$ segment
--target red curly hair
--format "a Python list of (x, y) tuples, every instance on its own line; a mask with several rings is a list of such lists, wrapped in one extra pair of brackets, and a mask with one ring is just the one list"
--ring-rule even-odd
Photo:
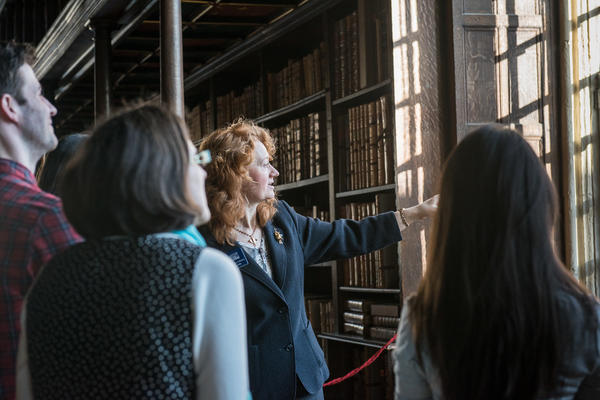
[[(212, 216), (209, 223), (209, 227), (218, 243), (234, 245), (234, 228), (245, 215), (247, 201), (242, 191), (243, 185), (252, 181), (248, 173), (248, 169), (254, 158), (254, 144), (257, 139), (265, 146), (271, 160), (275, 152), (275, 143), (269, 131), (256, 125), (252, 120), (240, 119), (224, 128), (218, 129), (203, 139), (200, 145), (200, 150), (209, 149), (212, 156), (212, 162), (205, 167), (207, 171), (206, 188), (207, 199)], [(262, 229), (276, 212), (276, 199), (266, 199), (257, 206), (257, 220), (259, 225)]]

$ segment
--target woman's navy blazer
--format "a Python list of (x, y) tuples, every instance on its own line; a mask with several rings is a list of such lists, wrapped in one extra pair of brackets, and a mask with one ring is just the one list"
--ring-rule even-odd
[(379, 249), (401, 240), (401, 235), (393, 211), (358, 221), (341, 219), (331, 223), (298, 215), (285, 201), (278, 201), (276, 214), (263, 230), (265, 240), (270, 258), (273, 275), (272, 280), (240, 246), (219, 245), (205, 225), (201, 230), (209, 246), (219, 249), (231, 257), (239, 267), (243, 277), (247, 318), (248, 357), (251, 392), (255, 400), (270, 399), (294, 399), (297, 376), (309, 393), (316, 393), (330, 375), (321, 349), (305, 312), (304, 295), (304, 269), (306, 265), (332, 260), (351, 257)]

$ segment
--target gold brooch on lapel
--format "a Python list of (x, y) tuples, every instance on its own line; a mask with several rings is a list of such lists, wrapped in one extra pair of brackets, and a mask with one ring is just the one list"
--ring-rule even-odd
[(283, 244), (283, 235), (279, 230), (275, 229), (274, 230), (274, 236), (275, 238), (279, 244)]

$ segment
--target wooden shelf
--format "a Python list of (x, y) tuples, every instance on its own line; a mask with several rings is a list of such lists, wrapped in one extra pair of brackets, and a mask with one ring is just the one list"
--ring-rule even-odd
[(207, 79), (221, 72), (231, 65), (241, 60), (245, 57), (269, 45), (286, 34), (300, 27), (314, 18), (319, 16), (342, 1), (343, 0), (322, 0), (309, 2), (310, 4), (299, 7), (291, 13), (270, 24), (263, 29), (235, 45), (232, 46), (223, 53), (217, 56), (211, 61), (196, 68), (184, 79), (184, 87), (186, 91), (190, 90)]
[(347, 96), (332, 101), (332, 107), (351, 107), (365, 102), (365, 100), (369, 100), (379, 96), (390, 91), (392, 86), (392, 79), (388, 79), (386, 80), (374, 85), (360, 90)]
[[(185, 81), (187, 90), (211, 78), (208, 86), (212, 85), (213, 119), (217, 120), (215, 89), (220, 81), (231, 77), (230, 70), (246, 68), (246, 60), (253, 54), (257, 55), (260, 83), (262, 90), (258, 100), (267, 112), (252, 119), (256, 123), (272, 130), (287, 124), (292, 120), (305, 117), (310, 113), (319, 113), (319, 145), (322, 172), (329, 172), (319, 176), (295, 181), (276, 181), (275, 191), (291, 205), (307, 210), (314, 206), (333, 217), (338, 206), (353, 201), (373, 202), (381, 194), (388, 204), (398, 188), (394, 183), (345, 191), (340, 191), (348, 171), (345, 163), (347, 156), (345, 122), (349, 108), (376, 101), (382, 96), (389, 97), (383, 112), (393, 128), (393, 79), (387, 79), (338, 99), (332, 99), (335, 95), (333, 78), (336, 74), (333, 56), (335, 29), (338, 20), (342, 21), (352, 10), (357, 9), (358, 0), (312, 0), (294, 12), (303, 16), (304, 22), (295, 28), (308, 25), (317, 30), (321, 25), (322, 33), (316, 32), (313, 38), (297, 48), (287, 45), (287, 34), (293, 31), (279, 21), (274, 23), (275, 29), (266, 27), (265, 32), (275, 33), (269, 38), (249, 38), (209, 63), (196, 69)], [(315, 300), (313, 307), (321, 314), (320, 302), (331, 302), (331, 328), (316, 336), (327, 343), (331, 351), (328, 356), (335, 357), (341, 353), (359, 350), (374, 353), (386, 344), (387, 340), (369, 338), (368, 327), (365, 336), (343, 332), (343, 305), (345, 300), (356, 298), (370, 299), (377, 303), (402, 303), (402, 288), (386, 289), (343, 286), (344, 270), (338, 261), (330, 261), (305, 266), (304, 297), (308, 300)], [(280, 66), (289, 65), (289, 60), (297, 60), (317, 48), (321, 48), (320, 39), (324, 44), (322, 71), (322, 90), (283, 107), (271, 111), (267, 106), (269, 93), (268, 74), (273, 72)], [(308, 148), (304, 141), (311, 131), (305, 128), (300, 140), (301, 154), (305, 154)], [(361, 39), (376, 43), (366, 31), (358, 34)], [(297, 152), (295, 148), (288, 153), (291, 160), (296, 160)], [(240, 77), (237, 90), (246, 84), (247, 79)], [(297, 144), (298, 138), (286, 138), (285, 143)], [(373, 81), (375, 75), (367, 74), (368, 83)], [(369, 0), (360, 0), (364, 7), (370, 5)], [(348, 364), (336, 368), (348, 369)], [(323, 11), (333, 7), (331, 13)]]
[(289, 183), (278, 185), (274, 188), (279, 192), (296, 189), (305, 187), (328, 181), (329, 179), (329, 174), (325, 174), (320, 176)]
[(326, 262), (315, 264), (308, 265), (305, 267), (310, 268), (321, 268), (325, 267), (329, 268), (333, 266), (334, 262), (332, 261), (328, 261), (330, 262)]
[(314, 94), (304, 98), (296, 102), (286, 106), (263, 115), (253, 120), (259, 124), (263, 124), (277, 119), (281, 119), (294, 113), (299, 113), (317, 104), (325, 99), (326, 94), (326, 90), (322, 90)]
[[(365, 339), (357, 336), (338, 334), (326, 333), (322, 333), (317, 335), (317, 337), (322, 339), (352, 344), (375, 348), (379, 349), (387, 343), (380, 341)], [(388, 347), (388, 350), (392, 350), (394, 348), (393, 344)]]
[(357, 196), (372, 193), (394, 190), (396, 189), (396, 184), (389, 184), (387, 185), (377, 186), (349, 191), (336, 193), (336, 198), (341, 198)]
[(396, 289), (374, 288), (370, 288), (354, 287), (342, 286), (338, 288), (340, 291), (351, 292), (365, 293), (384, 294), (401, 294), (401, 289)]

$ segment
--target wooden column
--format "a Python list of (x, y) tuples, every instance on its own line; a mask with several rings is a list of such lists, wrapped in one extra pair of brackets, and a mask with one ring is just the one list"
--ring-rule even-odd
[(182, 49), (182, 35), (181, 2), (178, 0), (160, 0), (160, 52), (161, 74), (160, 80), (161, 86), (161, 104), (168, 108), (183, 118), (184, 114), (183, 72)]
[[(453, 133), (449, 123), (447, 86), (449, 73), (445, 68), (452, 63), (446, 57), (446, 15), (444, 3), (436, 0), (390, 0), (393, 50), (394, 112), (397, 200), (397, 207), (409, 207), (426, 199), (436, 193), (440, 170), (446, 151), (445, 144)], [(417, 289), (426, 265), (427, 253), (427, 243), (430, 233), (430, 221), (422, 221), (414, 224), (403, 233), (403, 240), (399, 246), (402, 288), (403, 297), (409, 295)]]
[(110, 115), (111, 85), (110, 75), (111, 65), (111, 25), (109, 21), (105, 20), (93, 20), (92, 23), (95, 33), (95, 61), (94, 66), (95, 80), (94, 84), (95, 118), (97, 121), (100, 117)]
[(560, 39), (559, 57), (560, 63), (559, 83), (561, 87), (559, 105), (561, 119), (562, 159), (563, 184), (561, 189), (565, 238), (565, 259), (568, 266), (581, 283), (587, 286), (596, 296), (600, 295), (600, 218), (598, 212), (600, 200), (600, 116), (600, 55), (597, 49), (597, 44), (600, 39), (600, 23), (591, 4), (584, 1), (563, 0), (558, 2)]

